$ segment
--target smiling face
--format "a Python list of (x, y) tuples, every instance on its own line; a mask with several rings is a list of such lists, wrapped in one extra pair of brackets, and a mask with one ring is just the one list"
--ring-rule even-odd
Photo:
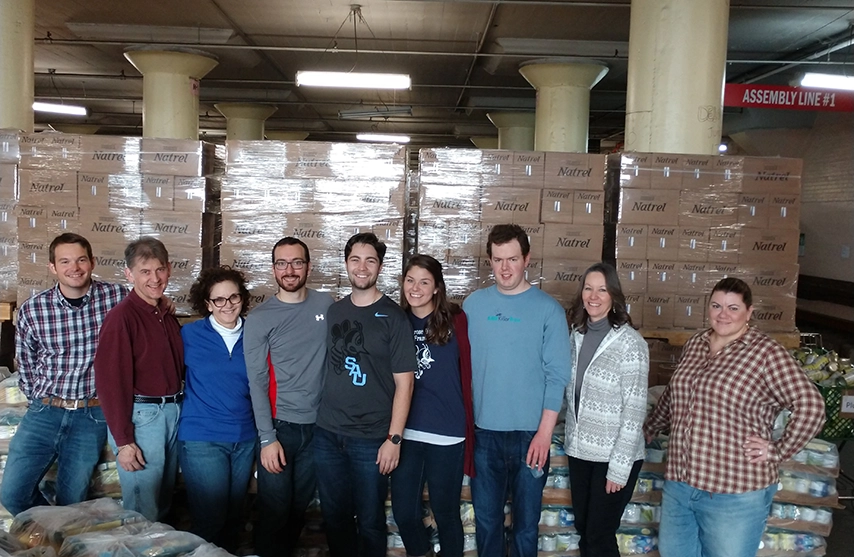
[(414, 265), (406, 274), (403, 283), (403, 293), (413, 313), (420, 317), (424, 317), (433, 311), (434, 307), (433, 297), (438, 291), (432, 274), (426, 269)]
[(753, 307), (747, 307), (741, 294), (732, 292), (715, 291), (711, 296), (708, 309), (709, 321), (714, 332), (724, 340), (734, 340), (746, 331), (753, 311)]
[(85, 295), (91, 285), (91, 277), (95, 262), (88, 255), (86, 250), (82, 245), (75, 243), (56, 245), (54, 252), (54, 263), (49, 263), (49, 270), (56, 276), (61, 293), (70, 298), (79, 298)]
[(585, 309), (591, 322), (596, 322), (606, 317), (611, 310), (612, 306), (612, 300), (607, 288), (605, 276), (599, 272), (589, 272), (585, 278), (582, 293), (582, 301)]
[(495, 244), (491, 246), (491, 264), (496, 284), (500, 292), (504, 294), (517, 294), (527, 290), (531, 285), (525, 281), (525, 271), (530, 259), (530, 254), (523, 256), (521, 247), (518, 241), (514, 239), (504, 244)]
[[(219, 324), (227, 328), (232, 329), (235, 327), (243, 308), (243, 303), (238, 285), (231, 281), (222, 281), (214, 285), (211, 289), (206, 304), (208, 309)], [(232, 301), (238, 299), (236, 303)]]
[(133, 284), (133, 288), (137, 295), (149, 304), (156, 306), (166, 289), (171, 272), (171, 265), (156, 258), (143, 259), (138, 257), (131, 268), (125, 268), (126, 279)]
[(369, 290), (375, 286), (382, 267), (377, 252), (373, 246), (366, 244), (357, 243), (352, 246), (350, 254), (346, 262), (346, 269), (351, 285), (354, 290)]
[[(305, 287), (309, 273), (311, 268), (311, 264), (306, 262), (306, 255), (301, 245), (281, 245), (275, 249), (273, 271), (276, 282), (281, 289), (287, 292), (296, 292)], [(277, 268), (277, 266), (286, 265), (284, 269)], [(294, 265), (301, 266), (301, 269), (296, 269)]]

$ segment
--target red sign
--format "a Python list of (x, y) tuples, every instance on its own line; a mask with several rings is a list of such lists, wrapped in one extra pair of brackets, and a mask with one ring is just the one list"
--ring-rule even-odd
[(725, 84), (724, 106), (792, 110), (850, 112), (854, 112), (854, 91), (847, 91), (772, 85), (738, 84)]

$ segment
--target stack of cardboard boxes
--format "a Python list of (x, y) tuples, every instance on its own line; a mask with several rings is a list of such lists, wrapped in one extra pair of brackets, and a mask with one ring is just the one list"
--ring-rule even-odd
[(18, 249), (17, 222), (15, 212), (18, 196), (17, 166), (20, 159), (18, 136), (16, 130), (0, 130), (0, 302), (15, 302), (17, 293), (17, 272), (18, 266), (17, 253)]
[(491, 280), (491, 269), (486, 250), (487, 237), (494, 224), (511, 223), (520, 225), (528, 234), (531, 245), (528, 279), (553, 295), (566, 306), (576, 291), (580, 275), (592, 262), (601, 261), (603, 244), (604, 187), (606, 160), (602, 155), (471, 149), (422, 149), (420, 153), (420, 193), (417, 248), (420, 253), (435, 256), (442, 264), (450, 299), (460, 301), (469, 293)]
[(751, 286), (754, 296), (754, 321), (767, 331), (794, 331), (798, 252), (801, 160), (794, 159), (718, 156), (701, 156), (643, 153), (624, 153), (610, 158), (608, 184), (611, 225), (606, 257), (614, 256), (633, 322), (646, 328), (700, 328), (704, 326), (706, 297), (716, 281), (728, 276), (742, 278)]
[(277, 291), (272, 271), (272, 246), (284, 236), (296, 236), (309, 247), (312, 267), (308, 286), (338, 297), (350, 292), (343, 260), (343, 247), (349, 237), (358, 232), (374, 232), (385, 242), (388, 248), (378, 285), (381, 290), (397, 301), (399, 295), (404, 243), (403, 221), (405, 209), (405, 152), (400, 146), (310, 142), (248, 141), (226, 141), (227, 162), (222, 184), (223, 235), (220, 263), (240, 269), (247, 275), (254, 306)]
[(20, 200), (17, 208), (19, 243), (19, 302), (53, 284), (47, 268), (49, 243), (54, 237), (65, 232), (79, 233), (91, 242), (96, 261), (94, 275), (103, 280), (124, 282), (124, 249), (128, 243), (142, 236), (153, 236), (163, 241), (169, 251), (173, 269), (167, 294), (175, 301), (179, 314), (190, 313), (187, 298), (189, 288), (203, 266), (213, 264), (217, 235), (218, 194), (215, 180), (204, 177), (214, 172), (215, 147), (201, 141), (56, 134), (21, 134)]

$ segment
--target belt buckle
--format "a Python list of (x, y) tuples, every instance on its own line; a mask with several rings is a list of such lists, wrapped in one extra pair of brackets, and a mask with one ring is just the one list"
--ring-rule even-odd
[(73, 405), (69, 405), (67, 408), (71, 410), (76, 410), (80, 408), (80, 404), (82, 401), (78, 399), (77, 399), (73, 401)]

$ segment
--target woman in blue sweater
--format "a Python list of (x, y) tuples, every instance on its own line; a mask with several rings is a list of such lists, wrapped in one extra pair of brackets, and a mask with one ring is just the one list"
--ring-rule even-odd
[(235, 554), (244, 503), (252, 468), (256, 435), (243, 350), (243, 317), (248, 309), (249, 293), (242, 273), (228, 267), (204, 269), (190, 290), (190, 303), (204, 318), (186, 325), (182, 329), (186, 374), (185, 394), (178, 432), (180, 465), (186, 486), (193, 533)]
[(471, 382), (471, 357), (466, 318), (460, 307), (448, 301), (440, 262), (430, 256), (414, 255), (404, 269), (402, 308), (407, 312), (413, 326), (418, 362), (415, 374), (416, 379), (407, 423), (403, 433), (399, 465), (392, 474), (391, 483), (393, 513), (408, 556), (422, 556), (430, 553), (430, 544), (423, 524), (422, 497), (425, 481), (428, 486), (430, 505), (436, 521), (442, 557), (463, 557), (463, 532), (459, 507), (463, 473), (474, 476), (473, 455), (474, 433)]

